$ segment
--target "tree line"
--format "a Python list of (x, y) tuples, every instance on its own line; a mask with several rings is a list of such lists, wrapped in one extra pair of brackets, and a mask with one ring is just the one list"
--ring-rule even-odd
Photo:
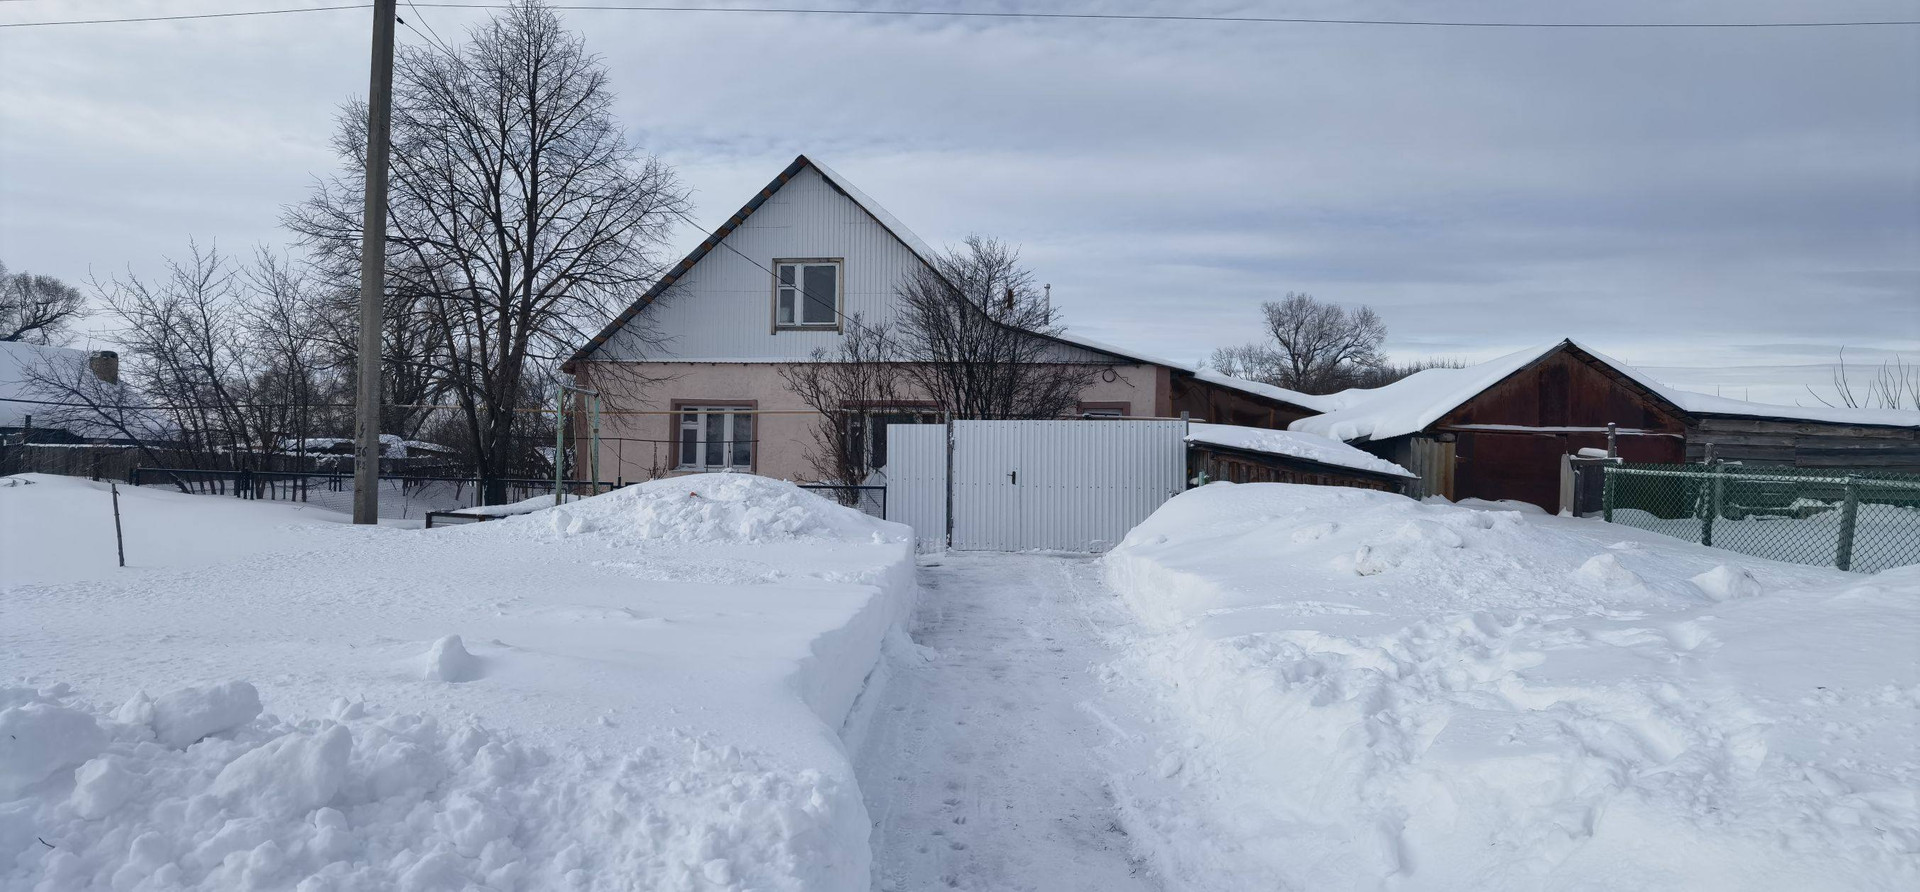
[[(537, 412), (560, 375), (559, 360), (662, 271), (665, 240), (687, 206), (687, 192), (669, 167), (629, 143), (611, 113), (613, 98), (604, 64), (538, 0), (522, 0), (475, 28), (460, 46), (401, 47), (396, 54), (382, 356), (382, 432), (449, 445), (481, 483), (548, 472), (553, 418)], [(342, 167), (282, 214), (297, 256), (261, 251), (243, 262), (193, 243), (154, 280), (130, 274), (92, 283), (91, 297), (45, 276), (5, 276), (0, 331), (13, 339), (52, 342), (87, 312), (107, 317), (101, 335), (122, 352), (123, 372), (118, 384), (45, 367), (35, 383), (61, 413), (141, 442), (165, 438), (191, 449), (274, 455), (311, 436), (351, 437), (367, 107), (351, 101), (339, 113), (334, 146)]]

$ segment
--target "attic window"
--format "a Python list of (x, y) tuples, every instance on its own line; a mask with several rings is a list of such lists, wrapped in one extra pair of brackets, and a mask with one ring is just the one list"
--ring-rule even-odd
[(818, 328), (837, 328), (840, 312), (841, 260), (775, 260), (775, 327), (783, 329)]

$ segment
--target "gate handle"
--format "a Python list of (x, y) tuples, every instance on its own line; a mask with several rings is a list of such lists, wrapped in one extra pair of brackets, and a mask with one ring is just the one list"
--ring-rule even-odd
[(1016, 470), (1010, 471), (1008, 475), (1009, 476), (1011, 485), (1017, 485), (1017, 468)]

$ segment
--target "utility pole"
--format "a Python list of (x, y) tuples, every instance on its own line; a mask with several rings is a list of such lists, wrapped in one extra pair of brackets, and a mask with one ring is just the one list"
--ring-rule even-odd
[(378, 492), (381, 449), (380, 411), (385, 231), (387, 220), (387, 198), (396, 0), (375, 0), (366, 147), (358, 345), (356, 417), (356, 451), (353, 523), (376, 524), (378, 517)]

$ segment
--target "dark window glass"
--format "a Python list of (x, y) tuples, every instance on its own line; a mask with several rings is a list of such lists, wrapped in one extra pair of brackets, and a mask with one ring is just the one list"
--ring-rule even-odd
[(834, 323), (837, 306), (837, 266), (823, 264), (806, 266), (803, 272), (803, 287), (805, 299), (801, 322), (810, 325), (830, 325)]
[(732, 467), (743, 470), (752, 467), (753, 449), (753, 416), (745, 413), (737, 413), (732, 416), (733, 420), (733, 428)]

